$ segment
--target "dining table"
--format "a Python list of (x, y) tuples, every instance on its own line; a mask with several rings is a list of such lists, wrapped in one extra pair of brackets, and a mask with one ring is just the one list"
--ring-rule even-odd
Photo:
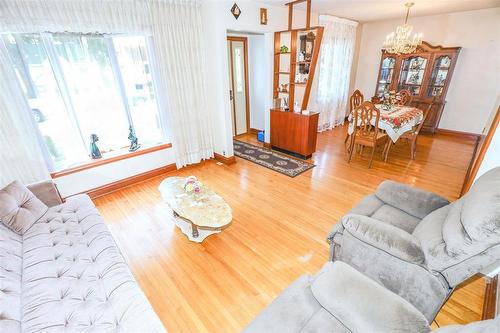
[[(385, 131), (390, 138), (394, 143), (405, 133), (412, 130), (413, 127), (421, 123), (423, 119), (423, 111), (420, 109), (412, 106), (394, 105), (389, 107), (382, 104), (375, 104), (375, 106), (380, 112), (380, 117), (378, 125), (378, 128)], [(348, 118), (349, 124), (348, 133), (352, 134), (354, 130), (353, 112), (352, 111)], [(372, 125), (375, 125), (375, 118), (372, 118)]]

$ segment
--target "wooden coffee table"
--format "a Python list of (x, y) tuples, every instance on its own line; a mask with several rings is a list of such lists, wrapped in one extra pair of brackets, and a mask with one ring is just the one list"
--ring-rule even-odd
[(197, 195), (185, 193), (183, 186), (186, 179), (182, 177), (169, 177), (161, 182), (159, 189), (163, 199), (169, 206), (172, 210), (176, 225), (180, 228), (183, 233), (187, 236), (189, 240), (200, 243), (208, 236), (214, 234), (219, 233), (231, 223), (232, 219), (232, 211), (229, 205), (217, 194), (205, 185), (202, 193)]

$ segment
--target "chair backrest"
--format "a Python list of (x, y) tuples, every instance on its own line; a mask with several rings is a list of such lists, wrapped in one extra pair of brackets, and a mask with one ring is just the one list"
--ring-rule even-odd
[(412, 97), (411, 93), (409, 90), (403, 89), (402, 91), (401, 89), (398, 93), (400, 96), (399, 104), (402, 105), (408, 105), (411, 103)]
[(361, 105), (364, 100), (364, 96), (363, 95), (359, 90), (355, 90), (351, 96), (350, 97), (350, 105), (349, 112), (351, 112)]
[(417, 125), (417, 127), (414, 132), (417, 136), (418, 135), (420, 131), (424, 124), (424, 123), (428, 116), (435, 102), (435, 98), (433, 98), (431, 102), (428, 105), (423, 111), (423, 118), (420, 124)]
[(373, 139), (375, 142), (378, 132), (378, 125), (380, 118), (380, 110), (377, 109), (374, 104), (368, 101), (365, 101), (358, 107), (354, 109), (354, 117), (353, 115), (355, 125), (353, 135), (367, 139)]
[(375, 104), (379, 104), (382, 103), (382, 99), (381, 98), (377, 96), (373, 96), (371, 99), (371, 102)]

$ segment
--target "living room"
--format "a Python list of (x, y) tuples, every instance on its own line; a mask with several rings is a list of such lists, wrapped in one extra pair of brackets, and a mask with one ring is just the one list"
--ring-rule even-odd
[(359, 332), (500, 331), (497, 302), (500, 258), (500, 133), (498, 129), (500, 97), (500, 1), (340, 1), (112, 0), (68, 1), (64, 0), (24, 1), (0, 0), (0, 147), (3, 159), (0, 170), (0, 332), (30, 331), (221, 332)]

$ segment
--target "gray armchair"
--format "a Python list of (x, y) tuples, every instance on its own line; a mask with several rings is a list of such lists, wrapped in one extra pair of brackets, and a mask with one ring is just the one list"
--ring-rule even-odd
[(432, 193), (389, 181), (382, 182), (373, 195), (367, 197), (335, 225), (328, 236), (331, 260), (345, 262), (414, 305), (431, 322), (456, 285), (467, 279), (489, 265), (500, 259), (500, 168), (496, 168), (481, 176), (466, 195), (452, 203), (441, 197)]

